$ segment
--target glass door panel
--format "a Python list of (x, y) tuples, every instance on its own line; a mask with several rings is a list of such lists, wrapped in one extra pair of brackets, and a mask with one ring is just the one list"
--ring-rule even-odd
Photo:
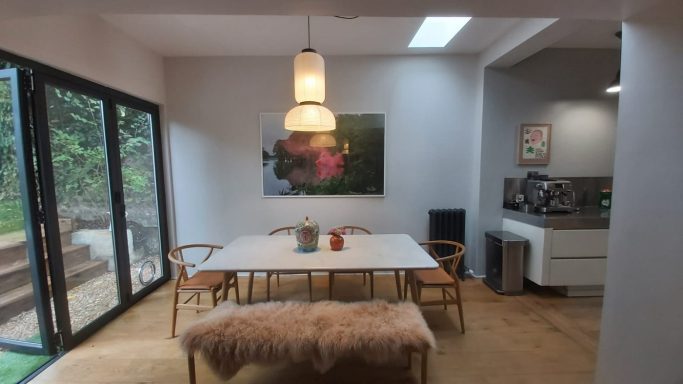
[[(20, 98), (20, 72), (15, 69), (0, 70), (0, 350), (8, 349), (39, 353), (52, 351), (54, 347), (47, 341), (53, 332), (51, 316), (49, 310), (47, 275), (41, 246), (42, 242), (40, 227), (37, 221), (37, 198), (33, 184), (32, 167), (33, 155), (30, 137), (24, 123), (22, 100)], [(0, 356), (0, 370), (6, 361), (12, 357), (4, 351)], [(45, 358), (37, 358), (44, 362)]]
[(46, 84), (45, 95), (52, 167), (54, 182), (63, 268), (66, 282), (68, 308), (72, 335), (121, 303), (116, 270), (117, 266), (112, 226), (109, 179), (104, 128), (103, 100), (68, 89)]
[(159, 218), (157, 196), (157, 185), (155, 175), (155, 153), (154, 148), (152, 114), (125, 106), (117, 105), (116, 110), (116, 115), (119, 139), (119, 147), (126, 214), (127, 232), (132, 290), (134, 294), (163, 276)]

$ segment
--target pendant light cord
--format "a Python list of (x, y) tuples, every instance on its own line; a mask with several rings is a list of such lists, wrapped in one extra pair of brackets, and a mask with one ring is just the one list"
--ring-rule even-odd
[(308, 48), (311, 49), (310, 31), (310, 16), (307, 16), (308, 32)]

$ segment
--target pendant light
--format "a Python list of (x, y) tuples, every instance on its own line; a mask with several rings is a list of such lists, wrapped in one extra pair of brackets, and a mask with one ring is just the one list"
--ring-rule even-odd
[(308, 16), (308, 48), (302, 50), (294, 59), (294, 77), (295, 99), (299, 105), (290, 110), (285, 117), (285, 129), (295, 131), (317, 132), (334, 130), (336, 126), (335, 118), (330, 110), (321, 105), (325, 98), (325, 70), (323, 57), (310, 47), (310, 16)]
[(329, 133), (316, 133), (309, 139), (309, 146), (314, 147), (323, 147), (321, 148), (330, 147), (335, 147), (337, 144), (335, 137)]

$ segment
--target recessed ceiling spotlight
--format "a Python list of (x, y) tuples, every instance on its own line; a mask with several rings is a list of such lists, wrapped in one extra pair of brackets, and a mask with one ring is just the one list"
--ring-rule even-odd
[(447, 45), (456, 34), (470, 21), (471, 17), (426, 17), (424, 21), (408, 46), (412, 48), (443, 47)]

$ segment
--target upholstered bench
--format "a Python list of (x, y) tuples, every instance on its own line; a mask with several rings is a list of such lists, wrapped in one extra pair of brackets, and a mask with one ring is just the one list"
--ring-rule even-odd
[(421, 383), (426, 384), (428, 350), (435, 347), (435, 340), (418, 307), (409, 302), (391, 303), (377, 300), (368, 302), (345, 303), (332, 301), (310, 303), (294, 302), (272, 302), (243, 306), (225, 302), (208, 313), (206, 317), (193, 323), (180, 337), (181, 346), (188, 355), (188, 365), (190, 373), (190, 383), (196, 383), (194, 360), (195, 353), (199, 353), (214, 372), (224, 379), (232, 378), (243, 366), (252, 363), (268, 364), (282, 361), (297, 362), (311, 361), (316, 370), (323, 373), (332, 367), (341, 358), (359, 358), (371, 364), (381, 364), (407, 356), (409, 362), (411, 353), (421, 353)]

